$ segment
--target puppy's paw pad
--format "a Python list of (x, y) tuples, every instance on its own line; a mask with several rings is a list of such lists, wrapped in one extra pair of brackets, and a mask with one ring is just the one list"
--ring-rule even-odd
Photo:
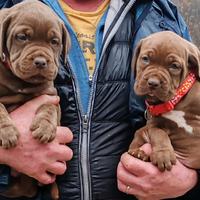
[(130, 149), (129, 148), (128, 153), (136, 158), (137, 158), (144, 161), (149, 161), (149, 157), (143, 150), (139, 149)]
[(31, 128), (32, 134), (34, 138), (39, 140), (42, 143), (46, 143), (50, 142), (55, 138), (56, 134), (56, 127), (55, 127), (47, 121), (45, 120), (41, 120), (43, 121), (39, 121), (41, 122), (36, 124), (36, 123), (31, 126)]
[(19, 133), (17, 129), (12, 125), (8, 125), (10, 126), (2, 127), (0, 129), (0, 146), (6, 149), (8, 149), (16, 146), (17, 144), (18, 139), (19, 137)]

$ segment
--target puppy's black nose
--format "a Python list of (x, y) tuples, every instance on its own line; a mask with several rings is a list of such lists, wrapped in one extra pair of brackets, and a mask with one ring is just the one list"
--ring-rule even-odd
[(147, 82), (148, 86), (151, 88), (158, 88), (160, 85), (160, 80), (157, 78), (151, 77), (153, 78), (149, 78)]
[(47, 67), (47, 61), (44, 57), (38, 56), (40, 57), (36, 57), (33, 62), (34, 66), (38, 68), (42, 69)]

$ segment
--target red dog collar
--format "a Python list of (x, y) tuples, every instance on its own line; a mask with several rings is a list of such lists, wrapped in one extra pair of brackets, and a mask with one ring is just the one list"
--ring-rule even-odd
[(150, 104), (146, 101), (145, 101), (147, 108), (148, 113), (153, 116), (157, 116), (170, 111), (174, 109), (175, 105), (185, 96), (192, 87), (196, 80), (196, 77), (194, 73), (192, 72), (190, 72), (184, 81), (178, 89), (177, 88), (176, 94), (172, 99), (164, 103), (156, 105), (148, 105)]

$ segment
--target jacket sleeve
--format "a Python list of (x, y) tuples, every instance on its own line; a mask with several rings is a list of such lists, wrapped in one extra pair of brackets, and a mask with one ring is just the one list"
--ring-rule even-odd
[(134, 91), (133, 87), (134, 83), (134, 78), (132, 73), (131, 76), (131, 82), (130, 91), (131, 89), (130, 95), (129, 106), (131, 121), (132, 126), (134, 130), (135, 131), (140, 128), (144, 126), (146, 122), (146, 121), (144, 117), (145, 107), (144, 98), (137, 96)]
[(0, 9), (3, 8), (7, 8), (11, 7), (16, 4), (21, 2), (24, 0), (0, 0)]
[(170, 1), (168, 1), (169, 8), (170, 8), (173, 14), (177, 21), (180, 31), (181, 34), (180, 35), (184, 38), (189, 41), (192, 41), (191, 35), (190, 35), (188, 27), (182, 16), (179, 12), (176, 6)]
[(11, 1), (7, 0), (1, 0), (0, 3), (0, 9), (3, 8), (7, 8), (12, 6), (13, 4), (14, 3), (10, 0)]

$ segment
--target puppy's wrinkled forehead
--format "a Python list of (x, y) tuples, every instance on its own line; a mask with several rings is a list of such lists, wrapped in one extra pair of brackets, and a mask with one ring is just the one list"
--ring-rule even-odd
[(9, 26), (8, 33), (12, 30), (15, 32), (19, 32), (21, 31), (33, 35), (38, 38), (45, 39), (47, 34), (60, 34), (60, 25), (58, 22), (58, 17), (54, 14), (52, 10), (45, 5), (37, 1), (27, 1), (27, 3), (19, 4), (10, 12), (13, 12), (13, 17)]
[(145, 39), (143, 40), (140, 52), (142, 54), (146, 54), (153, 58), (157, 60), (164, 61), (167, 55), (168, 56), (169, 55), (174, 56), (172, 55), (184, 58), (186, 54), (185, 48), (185, 44), (180, 37), (171, 32), (164, 32), (166, 33), (161, 32), (161, 33), (152, 34), (148, 39)]

